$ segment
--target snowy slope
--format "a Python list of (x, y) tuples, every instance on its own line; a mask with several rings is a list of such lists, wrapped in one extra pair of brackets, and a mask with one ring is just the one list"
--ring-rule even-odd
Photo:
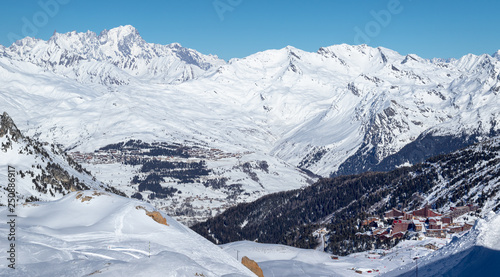
[[(252, 276), (251, 272), (229, 255), (217, 247), (166, 215), (162, 214), (168, 225), (163, 225), (146, 215), (146, 211), (153, 212), (154, 208), (150, 205), (111, 194), (96, 191), (72, 192), (59, 200), (51, 202), (39, 202), (18, 206), (16, 210), (17, 217), (16, 244), (17, 261), (15, 271), (7, 267), (5, 258), (1, 262), (0, 275), (17, 276), (144, 276)], [(6, 219), (7, 213), (6, 207), (0, 207), (0, 216)], [(6, 238), (7, 225), (1, 224), (0, 231)]]
[[(455, 238), (447, 245), (430, 255), (420, 258), (418, 264), (418, 274), (421, 276), (494, 276), (498, 275), (498, 262), (500, 259), (500, 215), (492, 212), (484, 219), (480, 219), (473, 228), (465, 235), (459, 238)], [(398, 268), (390, 272), (385, 276), (414, 276), (416, 271), (416, 265), (412, 265)]]
[(245, 241), (236, 242), (227, 244), (221, 246), (224, 251), (234, 257), (241, 259), (244, 255), (256, 261), (262, 269), (265, 276), (309, 276), (313, 277), (328, 276), (359, 276), (356, 270), (362, 272), (362, 275), (377, 276), (407, 265), (411, 266), (414, 262), (413, 257), (424, 257), (433, 253), (434, 251), (424, 247), (426, 244), (443, 245), (447, 244), (448, 239), (427, 238), (420, 241), (406, 241), (402, 242), (392, 249), (388, 250), (379, 249), (374, 251), (356, 253), (351, 255), (338, 257), (334, 260), (331, 255), (322, 251), (307, 249), (301, 249), (283, 245), (271, 244), (267, 244)]

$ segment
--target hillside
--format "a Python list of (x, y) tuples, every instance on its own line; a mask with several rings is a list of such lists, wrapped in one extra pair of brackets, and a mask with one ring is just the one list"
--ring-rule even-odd
[(222, 214), (192, 227), (196, 231), (214, 242), (221, 243), (244, 240), (254, 240), (267, 243), (278, 243), (307, 248), (317, 247), (318, 243), (312, 232), (324, 227), (328, 231), (325, 249), (336, 254), (345, 254), (372, 249), (376, 247), (392, 247), (398, 240), (381, 241), (374, 238), (358, 238), (355, 233), (368, 229), (361, 226), (361, 221), (372, 215), (380, 215), (394, 207), (406, 210), (412, 210), (430, 205), (439, 212), (446, 213), (450, 208), (471, 204), (479, 207), (472, 217), (481, 216), (500, 209), (500, 185), (500, 139), (498, 137), (449, 154), (432, 158), (423, 163), (408, 167), (403, 167), (387, 173), (367, 173), (321, 180), (307, 188), (268, 195), (252, 203), (242, 204), (228, 210)]

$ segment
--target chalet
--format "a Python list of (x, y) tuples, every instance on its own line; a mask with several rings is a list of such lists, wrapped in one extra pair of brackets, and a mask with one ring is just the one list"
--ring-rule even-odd
[(423, 231), (424, 227), (424, 223), (417, 220), (414, 220), (413, 223), (414, 227), (414, 231), (419, 232)]
[(404, 212), (403, 219), (406, 220), (413, 220), (414, 218), (414, 216), (410, 213), (408, 213)]
[(473, 224), (465, 223), (463, 227), (463, 231), (467, 231), (471, 229), (473, 229), (471, 228), (475, 225)]
[(431, 250), (438, 250), (439, 248), (434, 244), (428, 243), (430, 244), (426, 244), (424, 247)]
[(454, 227), (450, 227), (448, 230), (448, 233), (459, 233), (463, 231), (463, 226), (452, 226)]
[(390, 233), (389, 229), (385, 228), (379, 228), (377, 229), (372, 232), (372, 236), (378, 236), (380, 237), (389, 235)]
[(429, 225), (428, 229), (442, 229), (442, 227), (441, 222), (437, 222), (435, 223), (429, 223)]
[(452, 207), (450, 208), (450, 212), (448, 215), (453, 218), (455, 218), (467, 213), (471, 211), (473, 211), (477, 210), (478, 207), (469, 204), (469, 205), (458, 207)]
[(412, 224), (412, 221), (408, 220), (394, 220), (392, 226), (392, 234), (395, 234), (399, 232), (406, 232), (411, 224)]
[(427, 228), (432, 229), (442, 229), (442, 224), (441, 220), (439, 220), (435, 218), (430, 218), (429, 221), (429, 227)]
[(466, 224), (459, 226), (450, 227), (448, 231), (450, 233), (458, 233), (470, 230), (473, 226), (474, 225), (470, 224), (466, 223)]
[(384, 214), (385, 218), (396, 218), (403, 217), (405, 213), (401, 211), (394, 208), (392, 208), (392, 209)]

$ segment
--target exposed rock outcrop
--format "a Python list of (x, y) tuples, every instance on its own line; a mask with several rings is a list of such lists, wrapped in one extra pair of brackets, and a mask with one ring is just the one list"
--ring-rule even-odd
[(242, 264), (248, 268), (259, 277), (264, 277), (263, 271), (255, 261), (251, 259), (246, 256), (245, 255), (242, 259)]
[(156, 211), (151, 211), (153, 212), (148, 211), (142, 206), (137, 206), (136, 209), (144, 209), (142, 210), (146, 211), (146, 215), (147, 215), (157, 222), (164, 225), (169, 226), (167, 223), (166, 218), (162, 216), (160, 212)]
[(81, 191), (77, 193), (76, 198), (76, 199), (80, 199), (81, 197), (81, 202), (89, 201), (93, 199), (93, 196), (97, 196), (106, 195), (108, 194), (102, 192), (96, 191), (95, 190), (91, 196), (83, 196), (84, 193)]
[(10, 116), (5, 112), (0, 116), (0, 137), (4, 137), (8, 132), (13, 140), (17, 142), (19, 138), (23, 138), (21, 133)]

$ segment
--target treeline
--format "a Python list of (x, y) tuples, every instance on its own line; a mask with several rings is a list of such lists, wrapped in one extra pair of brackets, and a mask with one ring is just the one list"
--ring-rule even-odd
[[(145, 174), (133, 176), (132, 184), (139, 184), (138, 188), (139, 192), (148, 191), (152, 192), (149, 196), (150, 199), (171, 197), (176, 193), (183, 193), (174, 187), (164, 187), (160, 184), (166, 182), (165, 178), (171, 178), (176, 180), (180, 183), (193, 183), (200, 180), (198, 179), (202, 176), (208, 176), (211, 171), (207, 169), (205, 161), (186, 163), (188, 162), (175, 162), (155, 160), (137, 159), (131, 159), (133, 160), (126, 161), (125, 164), (134, 165), (142, 165), (140, 172)], [(142, 199), (142, 194), (136, 193), (131, 197)]]
[(141, 169), (140, 171), (144, 173), (154, 173), (162, 177), (167, 177), (175, 179), (182, 183), (193, 183), (202, 176), (209, 176), (210, 170), (206, 166), (206, 161), (194, 162), (175, 162), (155, 160), (137, 159), (131, 159), (131, 160), (124, 162), (124, 164), (133, 165), (142, 165)]
[[(159, 184), (165, 181), (163, 177), (155, 173), (153, 173), (148, 175), (144, 180), (140, 180), (138, 176), (134, 176), (132, 183), (139, 184), (138, 188), (139, 192), (148, 191), (153, 192), (149, 195), (149, 199), (161, 198), (165, 198), (173, 196), (178, 190), (172, 187), (163, 187)], [(141, 197), (138, 193), (134, 194), (134, 198), (142, 199), (142, 195)]]

